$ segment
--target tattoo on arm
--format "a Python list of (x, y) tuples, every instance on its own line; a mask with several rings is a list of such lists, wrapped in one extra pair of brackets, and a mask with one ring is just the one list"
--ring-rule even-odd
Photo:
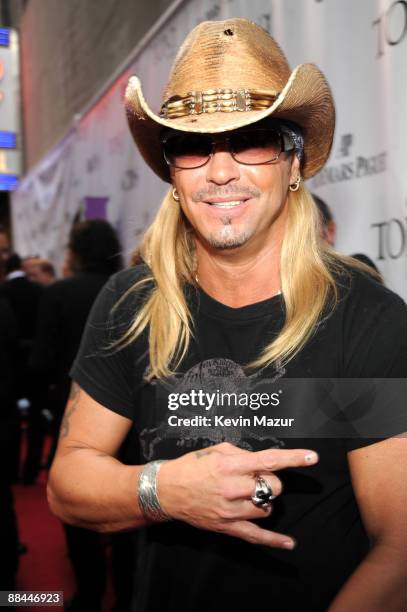
[(75, 411), (76, 411), (78, 407), (81, 389), (74, 381), (71, 386), (68, 402), (69, 402), (64, 415), (61, 425), (60, 433), (60, 437), (63, 438), (67, 436), (69, 432), (70, 422), (70, 418)]
[(74, 382), (72, 382), (70, 389), (69, 398), (67, 399), (72, 400), (76, 400), (80, 393), (80, 388), (78, 384)]

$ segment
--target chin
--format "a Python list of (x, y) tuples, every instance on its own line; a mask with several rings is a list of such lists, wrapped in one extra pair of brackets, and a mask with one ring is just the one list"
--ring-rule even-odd
[(221, 250), (236, 249), (242, 246), (247, 243), (250, 238), (250, 234), (246, 233), (242, 233), (236, 234), (233, 230), (228, 232), (224, 231), (219, 232), (215, 235), (211, 233), (206, 239), (210, 246), (217, 249)]

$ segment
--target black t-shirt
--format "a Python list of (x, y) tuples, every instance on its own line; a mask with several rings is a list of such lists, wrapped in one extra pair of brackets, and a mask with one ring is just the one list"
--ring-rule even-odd
[[(118, 351), (111, 350), (111, 342), (123, 334), (148, 291), (131, 292), (112, 313), (112, 307), (131, 285), (146, 273), (145, 266), (119, 272), (108, 282), (94, 305), (72, 373), (73, 379), (100, 404), (134, 421), (133, 431), (140, 443), (140, 464), (157, 458), (171, 459), (198, 448), (226, 440), (250, 450), (274, 447), (315, 449), (321, 460), (313, 467), (285, 470), (279, 473), (285, 492), (275, 501), (273, 515), (261, 521), (261, 526), (295, 537), (298, 544), (293, 552), (254, 546), (234, 538), (194, 528), (178, 521), (146, 528), (135, 581), (134, 611), (142, 612), (154, 609), (182, 612), (221, 611), (263, 605), (275, 611), (323, 611), (368, 551), (369, 545), (352, 489), (346, 452), (374, 442), (366, 438), (315, 438), (309, 439), (285, 438), (245, 431), (245, 426), (210, 428), (201, 425), (173, 427), (168, 424), (168, 411), (159, 400), (161, 385), (142, 380), (148, 364), (147, 335)], [(407, 307), (399, 297), (360, 272), (353, 272), (340, 280), (340, 300), (333, 313), (322, 319), (315, 333), (300, 352), (283, 368), (275, 365), (262, 374), (270, 378), (407, 378)], [(284, 303), (281, 295), (240, 308), (232, 308), (218, 302), (200, 290), (188, 287), (187, 294), (194, 322), (194, 337), (176, 379), (176, 390), (189, 390), (191, 381), (201, 387), (213, 385), (213, 379), (233, 382), (254, 376), (241, 368), (256, 357), (281, 329), (284, 319)], [(191, 407), (178, 409), (174, 414), (192, 416)], [(306, 404), (303, 411), (313, 411), (313, 405)]]

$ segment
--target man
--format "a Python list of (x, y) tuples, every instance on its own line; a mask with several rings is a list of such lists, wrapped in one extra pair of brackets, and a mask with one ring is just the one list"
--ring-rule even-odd
[[(312, 196), (319, 212), (320, 222), (320, 234), (322, 239), (333, 248), (335, 248), (337, 229), (336, 223), (331, 210), (324, 200), (323, 200), (318, 196), (312, 193)], [(371, 259), (371, 258), (364, 254), (360, 253), (352, 254), (353, 258), (373, 269), (376, 274), (375, 275), (376, 280), (383, 283), (383, 279), (377, 267)]]
[(4, 268), (6, 260), (8, 259), (11, 253), (9, 236), (4, 226), (0, 225), (0, 282), (4, 280), (5, 273)]
[[(68, 256), (73, 275), (55, 282), (45, 289), (40, 305), (36, 337), (31, 357), (30, 364), (42, 388), (42, 405), (50, 407), (54, 417), (54, 431), (55, 443), (50, 452), (55, 453), (56, 439), (70, 387), (69, 371), (79, 347), (81, 337), (90, 309), (100, 290), (112, 274), (121, 268), (120, 244), (115, 231), (111, 224), (104, 220), (95, 219), (76, 223), (70, 232), (68, 248)], [(76, 582), (76, 592), (68, 607), (71, 612), (85, 610), (91, 612), (100, 610), (105, 584), (105, 559), (104, 544), (100, 535), (95, 532), (66, 525), (65, 529), (69, 554), (74, 570)], [(48, 393), (51, 385), (53, 393)]]
[[(402, 300), (325, 250), (319, 238), (316, 207), (301, 181), (319, 171), (329, 155), (334, 130), (334, 107), (329, 87), (317, 67), (305, 63), (291, 72), (282, 51), (263, 29), (244, 19), (200, 23), (182, 45), (169, 79), (160, 116), (148, 109), (136, 77), (131, 79), (126, 94), (127, 112), (134, 139), (147, 162), (171, 187), (139, 251), (144, 264), (123, 272), (110, 282), (96, 301), (72, 374), (74, 382), (48, 487), (51, 508), (66, 521), (107, 532), (148, 526), (139, 561), (133, 610), (213, 611), (265, 607), (275, 610), (377, 611), (406, 609), (407, 495), (404, 479), (407, 448), (405, 439), (390, 436), (406, 431), (403, 419), (383, 442), (365, 438), (276, 438), (272, 426), (261, 431), (239, 422), (256, 406), (198, 406), (197, 398), (256, 387), (265, 379), (286, 383), (293, 378), (406, 377), (407, 309)], [(141, 443), (140, 465), (123, 465), (114, 456), (133, 422)], [(316, 408), (304, 397), (301, 417), (312, 422)], [(211, 409), (214, 421), (229, 416), (230, 425), (203, 420)], [(270, 404), (263, 413), (272, 418), (276, 410)]]
[(320, 226), (321, 236), (331, 247), (335, 246), (336, 239), (337, 229), (336, 223), (331, 210), (324, 200), (318, 196), (312, 193), (312, 196), (318, 209), (320, 217)]
[(30, 346), (34, 332), (36, 321), (38, 301), (42, 292), (41, 287), (28, 279), (22, 267), (22, 261), (18, 254), (12, 254), (7, 260), (5, 264), (6, 279), (4, 283), (0, 288), (0, 296), (9, 302), (14, 312), (17, 322), (21, 338), (21, 342), (26, 346)]
[(82, 333), (90, 310), (97, 295), (112, 274), (121, 268), (120, 244), (115, 231), (111, 224), (104, 220), (95, 219), (81, 222), (74, 225), (70, 233), (68, 247), (69, 259), (73, 275), (52, 284), (44, 290), (40, 305), (33, 349), (30, 360), (30, 364), (34, 371), (47, 377), (49, 381), (56, 385), (57, 393), (55, 413), (58, 423), (60, 423), (69, 392), (70, 384), (69, 372), (79, 347)]
[(4, 260), (5, 261), (9, 257), (11, 253), (10, 248), (10, 240), (7, 232), (5, 228), (1, 224), (0, 227), (0, 259)]
[[(9, 304), (16, 320), (17, 326), (19, 353), (15, 366), (17, 370), (14, 374), (15, 383), (15, 403), (20, 399), (25, 398), (29, 400), (28, 424), (28, 445), (29, 449), (37, 447), (37, 442), (40, 436), (41, 427), (40, 408), (35, 400), (35, 382), (28, 366), (28, 361), (33, 339), (37, 317), (37, 311), (42, 289), (39, 285), (30, 281), (23, 270), (21, 258), (16, 254), (11, 254), (5, 264), (6, 278), (4, 283), (0, 286), (0, 299), (6, 300)], [(14, 478), (18, 480), (19, 474), (20, 448), (20, 424), (16, 406), (14, 434), (14, 455), (13, 460)], [(31, 480), (31, 475), (25, 473), (21, 476), (29, 484)]]
[(14, 476), (13, 470), (14, 466), (12, 460), (15, 450), (13, 446), (16, 424), (14, 387), (15, 383), (16, 368), (15, 364), (18, 352), (17, 339), (17, 328), (15, 318), (9, 304), (4, 300), (0, 300), (0, 551), (0, 588), (12, 590), (16, 585), (15, 581), (18, 565), (18, 550), (19, 546), (16, 515), (14, 508), (14, 502), (11, 483)]

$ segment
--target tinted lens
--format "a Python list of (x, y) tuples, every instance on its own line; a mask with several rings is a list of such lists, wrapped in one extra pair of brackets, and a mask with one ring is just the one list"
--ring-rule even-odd
[(230, 142), (233, 155), (236, 161), (247, 164), (259, 164), (277, 160), (282, 150), (282, 140), (280, 132), (276, 130), (253, 130), (238, 132), (231, 135)]
[(163, 142), (164, 153), (167, 160), (171, 165), (180, 168), (194, 168), (205, 164), (210, 156), (212, 149), (212, 139), (203, 135), (187, 134), (178, 134), (170, 137)]

